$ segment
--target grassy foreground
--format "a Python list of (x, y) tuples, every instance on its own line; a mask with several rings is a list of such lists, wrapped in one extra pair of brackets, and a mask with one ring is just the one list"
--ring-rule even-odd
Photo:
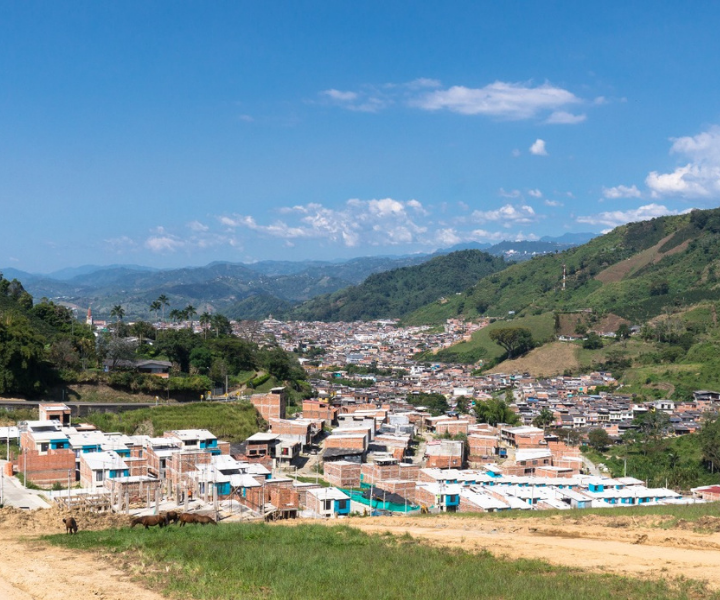
[(473, 554), (459, 550), (435, 548), (420, 544), (411, 537), (372, 536), (347, 526), (302, 525), (291, 527), (256, 524), (225, 524), (217, 527), (192, 527), (145, 531), (128, 529), (80, 532), (77, 536), (54, 535), (46, 538), (52, 543), (82, 550), (104, 550), (116, 556), (126, 569), (142, 573), (144, 581), (172, 597), (199, 599), (314, 599), (328, 597), (339, 599), (366, 600), (511, 598), (533, 600), (580, 600), (586, 598), (680, 599), (698, 597), (717, 598), (694, 584), (636, 580), (612, 575), (587, 574), (581, 571), (552, 566), (539, 561), (498, 559), (486, 552)]

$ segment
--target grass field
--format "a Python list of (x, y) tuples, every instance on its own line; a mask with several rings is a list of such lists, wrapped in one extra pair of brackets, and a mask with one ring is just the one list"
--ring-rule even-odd
[(564, 370), (577, 371), (580, 366), (578, 355), (580, 348), (578, 344), (563, 342), (553, 342), (534, 349), (521, 358), (503, 361), (488, 371), (490, 372), (503, 373), (514, 372), (527, 373), (535, 377), (546, 377), (563, 374)]
[(232, 442), (241, 441), (263, 428), (264, 424), (253, 406), (248, 402), (199, 402), (190, 404), (170, 406), (161, 406), (118, 413), (108, 413), (94, 412), (84, 418), (105, 432), (113, 432), (117, 431), (128, 434), (143, 433), (150, 435), (162, 435), (163, 431), (182, 429), (207, 429), (220, 439)]
[(552, 313), (517, 318), (509, 321), (496, 321), (488, 326), (474, 333), (470, 341), (457, 344), (441, 351), (435, 355), (435, 359), (450, 362), (474, 363), (481, 359), (486, 363), (502, 356), (505, 352), (503, 348), (491, 340), (489, 335), (494, 329), (512, 327), (523, 327), (530, 330), (534, 340), (544, 342), (550, 340), (554, 334), (554, 317)]
[[(370, 535), (346, 526), (301, 525), (289, 527), (260, 524), (226, 524), (210, 528), (170, 528), (146, 531), (125, 529), (81, 532), (77, 536), (56, 535), (45, 538), (52, 543), (82, 550), (107, 551), (125, 569), (140, 576), (150, 585), (173, 597), (200, 599), (291, 599), (296, 600), (324, 598), (366, 600), (516, 598), (530, 600), (565, 600), (632, 598), (637, 600), (697, 598), (698, 587), (692, 583), (639, 580), (604, 574), (592, 574), (530, 560), (509, 560), (497, 558), (486, 552), (475, 553), (427, 546), (408, 536)], [(705, 592), (704, 598), (717, 597)]]
[[(720, 517), (720, 503), (715, 502), (686, 505), (663, 505), (665, 506), (599, 508), (560, 510), (516, 510), (493, 513), (447, 513), (447, 515), (457, 518), (482, 518), (507, 520), (532, 518), (537, 519), (560, 517), (564, 520), (574, 521), (594, 516), (613, 517), (620, 517), (627, 516), (639, 518), (645, 516), (665, 516), (670, 518), (657, 526), (662, 527), (671, 527), (681, 520), (689, 522), (694, 522), (706, 517)], [(416, 518), (429, 518), (426, 514)]]

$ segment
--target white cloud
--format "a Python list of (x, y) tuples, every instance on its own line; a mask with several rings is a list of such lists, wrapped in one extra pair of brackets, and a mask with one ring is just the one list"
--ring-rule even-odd
[(343, 102), (349, 102), (357, 99), (358, 95), (356, 92), (348, 91), (343, 91), (335, 89), (330, 89), (322, 92), (322, 94), (328, 97), (333, 100)]
[(154, 252), (160, 253), (163, 252), (173, 252), (183, 247), (184, 243), (174, 236), (168, 235), (161, 235), (157, 236), (150, 236), (145, 242), (145, 247)]
[(528, 191), (528, 194), (532, 197), (537, 198), (541, 198), (543, 194), (542, 193), (539, 189), (532, 189)]
[(521, 151), (518, 149), (513, 149), (511, 153), (511, 155), (515, 158), (519, 157), (521, 155)]
[(340, 90), (333, 88), (320, 92), (320, 96), (326, 101), (350, 110), (370, 112), (376, 112), (391, 105), (398, 103), (429, 111), (445, 110), (465, 115), (483, 115), (500, 119), (517, 120), (530, 119), (548, 115), (545, 122), (553, 124), (575, 124), (586, 120), (586, 114), (574, 114), (565, 110), (570, 106), (587, 103), (570, 91), (547, 83), (541, 85), (496, 81), (480, 88), (473, 88), (459, 85), (440, 90), (441, 82), (437, 79), (421, 77), (409, 82), (362, 86), (357, 90)]
[(547, 156), (548, 154), (545, 147), (545, 141), (538, 138), (531, 146), (529, 149), (530, 153), (537, 156)]
[(582, 102), (579, 98), (567, 90), (547, 84), (533, 87), (520, 83), (509, 83), (497, 81), (482, 88), (469, 88), (462, 86), (453, 86), (446, 90), (439, 90), (428, 93), (412, 101), (411, 104), (425, 110), (439, 110), (443, 109), (466, 115), (483, 115), (516, 120), (533, 118), (541, 112), (552, 111), (568, 105)]
[(646, 177), (646, 183), (654, 197), (667, 196), (677, 196), (688, 199), (695, 198), (711, 198), (720, 196), (720, 127), (712, 126), (706, 131), (694, 136), (689, 136), (672, 139), (671, 153), (683, 155), (691, 161), (686, 164), (677, 168), (672, 172), (663, 174), (653, 171)]
[(501, 197), (515, 199), (522, 197), (522, 194), (518, 189), (507, 191), (503, 188), (500, 188), (498, 195)]
[(507, 204), (498, 209), (487, 211), (482, 211), (476, 210), (471, 214), (472, 219), (478, 222), (503, 222), (507, 225), (517, 223), (528, 223), (537, 221), (538, 217), (533, 208), (528, 205), (523, 205), (515, 206), (511, 204)]
[(632, 198), (639, 198), (643, 195), (635, 185), (629, 186), (619, 185), (611, 188), (603, 188), (603, 197), (609, 199)]
[(390, 198), (369, 200), (349, 199), (341, 209), (328, 208), (318, 203), (312, 203), (285, 208), (281, 212), (299, 220), (292, 224), (279, 220), (269, 225), (259, 225), (252, 216), (243, 215), (225, 216), (220, 217), (221, 224), (231, 227), (243, 227), (270, 236), (287, 240), (296, 238), (317, 239), (339, 242), (348, 247), (354, 247), (362, 243), (372, 245), (393, 245), (423, 242), (422, 236), (428, 231), (427, 227), (414, 221), (409, 211), (420, 217), (428, 216), (428, 212), (418, 200), (411, 200), (404, 202)]
[(574, 114), (564, 111), (554, 111), (545, 121), (546, 124), (578, 124), (585, 121), (587, 118), (586, 114)]
[(209, 231), (209, 227), (198, 221), (195, 220), (188, 223), (188, 228), (192, 231), (199, 233), (201, 233)]
[(594, 215), (577, 217), (576, 222), (593, 225), (604, 225), (608, 227), (613, 228), (626, 223), (647, 220), (662, 216), (679, 214), (679, 211), (668, 209), (666, 206), (653, 203), (625, 211), (610, 211), (604, 212)]
[(562, 207), (565, 205), (561, 202), (556, 200), (545, 199), (544, 202), (545, 205), (551, 207)]

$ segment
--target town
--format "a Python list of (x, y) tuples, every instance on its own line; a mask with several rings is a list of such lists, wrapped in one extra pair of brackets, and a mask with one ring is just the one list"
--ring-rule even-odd
[[(449, 320), (442, 333), (428, 333), (424, 327), (405, 328), (390, 320), (361, 323), (292, 323), (269, 319), (248, 330), (248, 323), (233, 323), (236, 335), (275, 339), (284, 349), (298, 353), (309, 374), (315, 396), (290, 409), (285, 388), (279, 387), (261, 394), (209, 393), (208, 399), (251, 403), (267, 425), (267, 431), (257, 432), (240, 443), (229, 443), (202, 429), (164, 431), (161, 436), (131, 435), (103, 431), (72, 416), (71, 408), (61, 403), (40, 403), (39, 418), (0, 432), (20, 441), (16, 459), (7, 463), (5, 476), (21, 475), (23, 482), (46, 489), (45, 497), (71, 510), (78, 507), (146, 515), (177, 507), (213, 515), (214, 519), (275, 519), (404, 513), (459, 512), (587, 508), (701, 502), (718, 498), (718, 486), (698, 487), (683, 495), (673, 489), (652, 487), (629, 474), (614, 478), (582, 456), (579, 445), (591, 430), (603, 429), (611, 443), (633, 428), (637, 415), (652, 412), (667, 414), (672, 436), (698, 431), (704, 414), (717, 411), (720, 393), (698, 390), (688, 402), (657, 401), (637, 403), (623, 394), (610, 373), (596, 372), (574, 377), (534, 378), (522, 373), (478, 375), (471, 366), (435, 364), (414, 360), (416, 353), (450, 345), (481, 325)], [(479, 422), (472, 406), (492, 400), (503, 394), (516, 424)], [(439, 409), (422, 406), (422, 399), (433, 396), (446, 403)], [(535, 425), (541, 415), (548, 415), (541, 427)], [(175, 326), (199, 327), (189, 322)]]

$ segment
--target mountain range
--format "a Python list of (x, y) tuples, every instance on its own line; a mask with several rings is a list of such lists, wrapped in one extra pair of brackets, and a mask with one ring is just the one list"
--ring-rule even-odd
[[(81, 310), (91, 306), (96, 318), (107, 317), (113, 306), (121, 304), (129, 318), (151, 318), (149, 305), (161, 295), (167, 296), (172, 308), (183, 308), (191, 303), (198, 312), (220, 312), (235, 319), (260, 319), (272, 314), (283, 314), (309, 299), (359, 284), (371, 275), (424, 263), (436, 257), (461, 250), (476, 249), (511, 260), (526, 260), (536, 255), (561, 251), (575, 244), (562, 236), (538, 241), (503, 242), (494, 246), (475, 243), (463, 244), (428, 254), (397, 256), (361, 257), (343, 261), (265, 261), (250, 263), (215, 262), (205, 266), (174, 269), (161, 269), (129, 264), (119, 264), (107, 266), (87, 265), (75, 268), (66, 268), (47, 274), (33, 274), (10, 268), (0, 269), (6, 279), (18, 279), (37, 300), (44, 297)], [(596, 234), (578, 234), (580, 239), (589, 239)]]

